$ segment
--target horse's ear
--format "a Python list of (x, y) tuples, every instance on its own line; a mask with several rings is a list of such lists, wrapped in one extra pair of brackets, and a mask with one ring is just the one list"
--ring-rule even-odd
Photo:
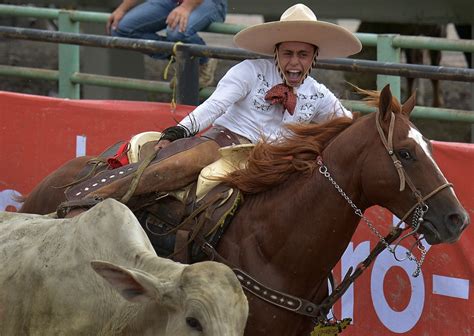
[(389, 108), (392, 101), (392, 95), (390, 90), (390, 86), (388, 83), (382, 90), (379, 97), (379, 111), (381, 120), (386, 120), (390, 117), (390, 113)]
[(409, 116), (416, 104), (416, 89), (412, 94), (405, 102), (402, 106), (402, 113), (407, 116)]

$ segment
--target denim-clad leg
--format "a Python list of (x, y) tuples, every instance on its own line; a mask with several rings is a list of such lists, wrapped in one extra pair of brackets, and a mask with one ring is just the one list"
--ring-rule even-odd
[(177, 2), (174, 0), (148, 0), (134, 7), (129, 11), (125, 15), (119, 22), (117, 29), (112, 31), (112, 35), (121, 37), (147, 39), (156, 40), (160, 41), (164, 39), (155, 33), (166, 28), (166, 19), (170, 12), (177, 6)]
[[(186, 31), (182, 33), (177, 30), (166, 29), (166, 37), (160, 36), (156, 33), (166, 28), (166, 19), (170, 12), (177, 7), (177, 0), (148, 0), (143, 3), (131, 9), (120, 21), (116, 30), (111, 31), (113, 36), (174, 42), (181, 41), (185, 43), (192, 43), (204, 45), (205, 43), (197, 32), (204, 29), (212, 22), (223, 22), (225, 18), (227, 7), (227, 0), (205, 0), (190, 15)], [(149, 55), (154, 58), (161, 59), (169, 58), (169, 54), (161, 54)], [(200, 64), (206, 63), (208, 59), (201, 59)]]
[[(190, 15), (187, 27), (184, 32), (179, 32), (177, 27), (173, 31), (167, 26), (166, 33), (166, 41), (175, 42), (180, 41), (185, 43), (205, 45), (204, 40), (196, 33), (203, 30), (213, 22), (223, 22), (225, 19), (227, 8), (227, 0), (204, 0)], [(200, 58), (200, 64), (207, 63), (208, 59), (206, 58)]]

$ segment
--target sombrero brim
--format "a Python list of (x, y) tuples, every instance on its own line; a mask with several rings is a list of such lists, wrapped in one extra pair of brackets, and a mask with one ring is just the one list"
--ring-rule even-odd
[(234, 42), (238, 47), (255, 52), (268, 55), (273, 55), (275, 45), (281, 42), (306, 42), (318, 46), (319, 50), (318, 59), (326, 59), (338, 57), (346, 57), (358, 53), (362, 47), (361, 43), (357, 37), (345, 28), (335, 24), (321, 21), (278, 21), (265, 23), (249, 27), (241, 31), (234, 36)]

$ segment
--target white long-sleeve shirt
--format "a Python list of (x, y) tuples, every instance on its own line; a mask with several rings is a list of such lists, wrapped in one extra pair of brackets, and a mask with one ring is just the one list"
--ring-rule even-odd
[(255, 143), (263, 137), (270, 140), (279, 139), (284, 130), (284, 125), (290, 123), (299, 123), (322, 122), (332, 118), (345, 115), (351, 117), (351, 112), (344, 108), (340, 102), (331, 91), (311, 77), (307, 77), (301, 85), (296, 89), (297, 99), (296, 107), (293, 116), (280, 104), (272, 105), (264, 99), (267, 91), (277, 84), (281, 84), (282, 80), (273, 61), (265, 59), (258, 60), (246, 60), (232, 67), (220, 81), (215, 91), (208, 99), (179, 123), (195, 133), (202, 131), (211, 125), (222, 126), (237, 134), (242, 136)]

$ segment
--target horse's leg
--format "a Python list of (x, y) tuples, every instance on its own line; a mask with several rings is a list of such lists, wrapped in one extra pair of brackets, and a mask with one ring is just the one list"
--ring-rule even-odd
[(24, 213), (47, 214), (56, 211), (57, 206), (62, 202), (66, 200), (64, 192), (66, 188), (61, 186), (74, 182), (78, 174), (92, 157), (85, 156), (76, 158), (69, 161), (55, 171), (54, 171), (43, 179), (33, 190), (27, 197), (23, 205), (18, 211)]

